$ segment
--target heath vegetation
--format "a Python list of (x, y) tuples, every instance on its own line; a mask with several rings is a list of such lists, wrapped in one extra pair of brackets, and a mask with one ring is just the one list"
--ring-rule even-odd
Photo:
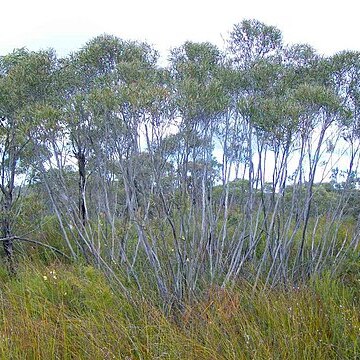
[(1, 311), (0, 350), (3, 358), (153, 359), (157, 358), (230, 359), (356, 359), (360, 354), (359, 341), (360, 199), (358, 169), (360, 156), (360, 52), (344, 51), (325, 58), (307, 44), (284, 44), (280, 30), (255, 20), (245, 20), (233, 27), (222, 50), (211, 43), (188, 42), (171, 50), (166, 65), (159, 65), (159, 54), (151, 45), (101, 34), (65, 58), (59, 58), (54, 50), (34, 51), (19, 48), (0, 58), (0, 225), (3, 259), (1, 270)]

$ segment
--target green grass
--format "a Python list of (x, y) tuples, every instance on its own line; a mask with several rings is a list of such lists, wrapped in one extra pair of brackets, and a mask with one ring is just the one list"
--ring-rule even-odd
[(92, 267), (55, 264), (49, 265), (21, 265), (16, 279), (10, 279), (5, 272), (1, 272), (0, 299), (0, 355), (3, 359), (235, 359), (358, 359), (360, 355), (360, 301), (359, 297), (360, 277), (352, 274), (351, 281), (335, 280), (325, 277), (314, 281), (306, 287), (293, 289), (260, 290), (254, 291), (247, 283), (239, 284), (231, 291), (218, 288), (209, 289), (196, 303), (187, 305), (183, 312), (167, 316), (153, 304), (157, 302), (150, 298), (142, 299), (137, 293), (132, 303), (120, 293), (112, 289), (103, 275)]

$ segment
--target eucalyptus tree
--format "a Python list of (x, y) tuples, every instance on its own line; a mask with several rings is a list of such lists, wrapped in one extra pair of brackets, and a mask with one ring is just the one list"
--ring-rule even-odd
[[(168, 72), (157, 65), (158, 54), (152, 47), (145, 43), (128, 42), (126, 46), (123, 60), (118, 68), (120, 77), (119, 90), (119, 112), (125, 130), (120, 137), (122, 144), (116, 139), (120, 167), (126, 195), (126, 202), (130, 220), (134, 223), (138, 237), (138, 244), (142, 245), (144, 251), (153, 271), (160, 295), (166, 303), (171, 300), (173, 282), (168, 275), (171, 270), (163, 256), (167, 246), (163, 235), (158, 236), (152, 225), (152, 214), (157, 203), (161, 205), (162, 212), (165, 216), (165, 222), (169, 220), (167, 215), (170, 210), (164, 196), (164, 172), (167, 164), (165, 159), (161, 157), (156, 149), (160, 149), (164, 138), (171, 124), (172, 112), (169, 100), (171, 93)], [(131, 261), (133, 265), (137, 260), (136, 252)], [(162, 247), (158, 242), (162, 241)]]
[[(143, 250), (155, 277), (160, 295), (167, 297), (168, 290), (163, 269), (159, 259), (158, 248), (150, 224), (154, 196), (161, 185), (161, 174), (162, 164), (154, 151), (158, 147), (168, 127), (168, 118), (162, 114), (168, 113), (166, 100), (169, 95), (166, 72), (157, 66), (158, 53), (149, 44), (104, 37), (93, 40), (86, 50), (86, 57), (91, 65), (96, 69), (93, 85), (88, 94), (86, 108), (90, 124), (86, 125), (89, 150), (91, 150), (92, 172), (98, 175), (97, 192), (103, 194), (96, 208), (98, 213), (104, 213), (106, 221), (110, 224), (112, 233), (110, 259), (116, 264), (118, 254), (121, 260), (135, 277), (134, 267), (138, 265), (139, 249)], [(118, 213), (116, 193), (109, 202), (110, 189), (107, 180), (111, 177), (112, 185), (121, 188), (124, 194), (121, 219), (125, 228), (122, 243), (117, 244), (115, 221)], [(135, 229), (137, 236), (134, 252), (130, 251), (133, 244), (127, 244), (127, 239), (133, 241), (129, 233), (131, 229)]]
[[(274, 174), (282, 173), (281, 183), (277, 184), (273, 175), (273, 195), (276, 189), (276, 204), (284, 203), (280, 194), (283, 194), (288, 181), (292, 179), (293, 183), (292, 206), (289, 214), (279, 214), (278, 221), (279, 225), (283, 222), (284, 227), (279, 228), (275, 249), (270, 255), (272, 259), (272, 270), (276, 269), (274, 255), (279, 256), (279, 265), (272, 276), (282, 276), (286, 281), (288, 270), (289, 256), (297, 245), (297, 259), (294, 263), (292, 275), (298, 278), (304, 276), (304, 270), (308, 272), (315, 260), (313, 254), (308, 254), (305, 261), (305, 247), (310, 237), (309, 224), (315, 179), (322, 181), (329, 169), (329, 163), (325, 158), (325, 153), (328, 145), (338, 137), (335, 124), (346, 116), (338, 94), (327, 84), (325, 75), (327, 67), (327, 63), (313, 52), (311, 48), (305, 45), (297, 45), (284, 50), (283, 63), (285, 67), (279, 89), (280, 93), (266, 100), (258, 109), (260, 113), (260, 119), (269, 117), (270, 121), (260, 122), (262, 129), (271, 141), (275, 157)], [(300, 194), (304, 185), (306, 189), (306, 195), (302, 203)], [(301, 241), (297, 244), (294, 240), (298, 231), (301, 231)], [(292, 216), (294, 208), (296, 213), (295, 220)], [(277, 159), (281, 158), (279, 165)], [(271, 271), (267, 274), (269, 279)]]
[(326, 60), (328, 64), (326, 69), (329, 73), (326, 77), (329, 85), (335, 92), (340, 97), (342, 105), (347, 113), (347, 116), (342, 118), (338, 125), (341, 132), (342, 138), (349, 146), (349, 163), (348, 176), (353, 172), (355, 164), (355, 160), (359, 152), (359, 139), (360, 103), (360, 53), (358, 52), (344, 51), (333, 56)]
[(279, 69), (281, 65), (280, 55), (283, 46), (282, 41), (282, 34), (278, 29), (272, 26), (268, 26), (256, 20), (245, 20), (233, 27), (228, 44), (230, 57), (232, 62), (232, 66), (239, 74), (241, 81), (238, 88), (233, 93), (235, 98), (234, 105), (235, 105), (233, 127), (240, 131), (239, 137), (245, 141), (246, 151), (244, 158), (246, 159), (245, 164), (248, 168), (249, 187), (253, 187), (254, 183), (253, 142), (253, 112), (257, 105), (258, 100), (270, 95), (276, 83), (279, 79)]
[[(255, 20), (245, 20), (234, 26), (229, 38), (227, 52), (229, 61), (228, 86), (231, 102), (227, 119), (223, 124), (223, 164), (227, 167), (228, 179), (231, 173), (235, 178), (246, 180), (248, 187), (244, 201), (241, 205), (244, 215), (238, 223), (227, 246), (226, 260), (228, 269), (225, 279), (227, 282), (232, 276), (236, 277), (247, 259), (255, 254), (256, 249), (265, 227), (261, 216), (260, 207), (256, 208), (255, 188), (263, 187), (265, 182), (265, 169), (261, 167), (266, 159), (267, 144), (259, 136), (259, 127), (256, 123), (259, 119), (259, 113), (260, 103), (271, 97), (275, 98), (278, 85), (282, 80), (283, 67), (281, 57), (283, 46), (281, 33), (278, 29)], [(225, 185), (224, 190), (225, 206), (225, 215), (228, 207), (232, 207), (232, 201), (233, 197), (229, 197), (229, 187)], [(224, 221), (224, 238), (226, 235), (226, 214)]]
[[(337, 175), (344, 174), (344, 180), (343, 189), (346, 196), (344, 196), (344, 207), (346, 208), (350, 205), (350, 209), (354, 205), (346, 204), (353, 201), (352, 196), (358, 192), (354, 191), (355, 183), (358, 179), (358, 175), (360, 156), (360, 52), (345, 51), (335, 55), (329, 59), (330, 66), (330, 85), (339, 96), (347, 116), (342, 118), (338, 124), (339, 132), (341, 136), (341, 142), (344, 142), (345, 153), (343, 157), (347, 159), (346, 169), (341, 169), (340, 165), (335, 170)], [(331, 144), (333, 148), (338, 144)]]
[[(179, 174), (181, 195), (180, 214), (180, 236), (184, 240), (179, 251), (186, 260), (181, 271), (184, 275), (184, 281), (191, 291), (195, 288), (199, 276), (208, 275), (212, 280), (216, 273), (214, 261), (217, 250), (220, 244), (217, 234), (216, 217), (213, 210), (212, 195), (212, 188), (214, 184), (213, 169), (213, 151), (216, 144), (216, 136), (219, 125), (227, 110), (229, 99), (226, 92), (224, 78), (225, 68), (224, 57), (220, 50), (210, 43), (195, 43), (188, 42), (171, 52), (170, 63), (170, 68), (173, 78), (175, 90), (174, 99), (179, 120), (177, 137), (182, 145), (180, 155), (176, 167)], [(204, 274), (200, 274), (202, 270), (206, 270)]]
[(69, 139), (71, 143), (73, 155), (76, 159), (79, 176), (79, 189), (78, 208), (79, 218), (84, 226), (88, 219), (88, 212), (86, 204), (86, 187), (88, 172), (86, 168), (91, 151), (92, 133), (96, 123), (96, 119), (92, 110), (98, 105), (93, 104), (95, 100), (99, 105), (99, 100), (93, 95), (93, 93), (108, 88), (111, 75), (117, 64), (122, 45), (120, 40), (114, 37), (108, 36), (100, 36), (90, 41), (84, 48), (73, 54), (65, 61), (60, 74), (62, 85), (61, 100), (63, 103), (64, 116), (69, 133)]
[[(142, 246), (156, 278), (160, 293), (166, 297), (167, 289), (157, 253), (157, 248), (146, 229), (151, 196), (148, 195), (149, 185), (154, 181), (143, 177), (142, 153), (146, 147), (151, 151), (153, 139), (149, 140), (149, 131), (158, 136), (161, 127), (165, 130), (161, 117), (164, 100), (168, 93), (166, 86), (166, 74), (156, 67), (157, 53), (147, 44), (126, 41), (106, 35), (93, 39), (82, 49), (61, 62), (61, 67), (56, 75), (58, 97), (54, 99), (54, 105), (59, 111), (58, 118), (59, 136), (47, 137), (51, 154), (48, 158), (48, 165), (52, 170), (45, 173), (52, 177), (44, 180), (49, 186), (53, 180), (57, 181), (55, 187), (48, 186), (49, 193), (65, 237), (70, 236), (69, 244), (75, 242), (89, 262), (95, 260), (98, 265), (111, 272), (111, 267), (116, 266), (119, 256), (121, 260), (135, 277), (134, 266), (138, 259), (136, 250), (134, 254), (127, 252), (126, 246), (119, 237), (119, 221), (129, 218), (131, 224), (125, 224), (125, 238), (129, 238), (129, 229), (134, 227), (137, 232), (139, 241), (137, 247)], [(78, 205), (67, 178), (68, 168), (74, 163), (78, 172)], [(125, 196), (119, 214), (118, 194), (123, 189)], [(153, 168), (157, 168), (154, 158), (151, 162)], [(151, 184), (150, 193), (154, 190)], [(110, 243), (108, 230), (110, 227)], [(156, 176), (151, 171), (151, 177)], [(89, 209), (87, 202), (91, 204)]]
[(17, 189), (23, 180), (27, 181), (34, 159), (32, 137), (42, 125), (36, 115), (40, 109), (46, 107), (46, 102), (49, 92), (49, 88), (56, 61), (53, 51), (31, 52), (25, 49), (19, 49), (0, 58), (0, 114), (1, 124), (0, 128), (1, 144), (0, 183), (1, 194), (2, 220), (1, 230), (3, 238), (8, 239), (3, 242), (5, 253), (13, 270), (13, 244), (11, 239), (14, 222), (16, 218), (15, 203), (15, 196), (19, 195)]
[(238, 119), (234, 126), (241, 131), (245, 130), (246, 136), (247, 152), (245, 156), (248, 168), (249, 186), (253, 186), (254, 169), (253, 158), (253, 122), (252, 115), (258, 101), (272, 94), (274, 88), (280, 77), (280, 69), (281, 63), (280, 56), (283, 45), (281, 32), (276, 28), (272, 26), (268, 26), (256, 20), (246, 20), (234, 26), (233, 30), (230, 34), (229, 45), (229, 49), (232, 65), (238, 72), (242, 80), (238, 92), (235, 88), (234, 96), (236, 97), (234, 117)]
[(339, 229), (341, 225), (341, 221), (346, 215), (349, 208), (356, 204), (357, 190), (353, 190), (358, 181), (359, 153), (359, 116), (360, 72), (360, 58), (358, 52), (344, 51), (324, 60), (320, 69), (320, 81), (334, 93), (340, 108), (328, 132), (333, 136), (327, 136), (326, 140), (327, 162), (327, 172), (333, 171), (334, 179), (340, 180), (337, 175), (343, 178), (343, 184), (337, 188), (339, 196), (337, 204), (332, 210), (328, 228), (332, 230), (323, 237), (322, 245), (317, 247), (312, 246), (311, 254), (316, 263), (312, 268), (316, 271), (321, 271), (326, 259), (331, 256), (334, 260), (333, 271), (338, 268), (341, 261), (348, 252), (356, 249), (359, 243), (357, 229), (339, 245)]
[[(99, 259), (102, 241), (107, 246), (107, 239), (101, 236), (103, 229), (99, 226), (103, 221), (102, 215), (105, 209), (109, 208), (107, 179), (112, 176), (109, 169), (109, 161), (111, 149), (106, 148), (108, 133), (104, 132), (104, 123), (111, 112), (115, 107), (116, 92), (114, 87), (117, 83), (116, 70), (123, 52), (124, 44), (122, 40), (112, 36), (105, 35), (95, 38), (87, 43), (85, 47), (61, 61), (61, 67), (57, 73), (57, 87), (58, 95), (54, 102), (60, 111), (58, 122), (62, 130), (59, 137), (53, 137), (51, 144), (53, 156), (56, 160), (55, 168), (59, 170), (57, 191), (53, 191), (55, 198), (54, 205), (63, 219), (71, 230), (73, 238), (84, 255), (90, 260), (88, 254)], [(75, 165), (78, 173), (78, 195), (74, 196), (73, 190), (66, 180), (66, 173), (68, 168)], [(101, 207), (97, 200), (101, 197), (106, 202)], [(114, 229), (112, 225), (112, 238), (114, 243)], [(111, 216), (107, 210), (107, 220)], [(103, 109), (110, 109), (105, 113)], [(92, 197), (88, 191), (92, 190)], [(90, 201), (90, 208), (86, 203)], [(95, 230), (96, 223), (99, 229)]]
[[(315, 93), (324, 89), (315, 88), (311, 83), (317, 82), (312, 73), (319, 60), (318, 56), (310, 46), (297, 44), (290, 47), (283, 47), (279, 52), (275, 62), (271, 61), (270, 66), (263, 76), (262, 88), (267, 90), (260, 95), (254, 102), (253, 116), (258, 150), (258, 166), (257, 181), (261, 186), (261, 194), (267, 247), (273, 266), (277, 256), (284, 260), (285, 254), (289, 253), (288, 248), (299, 226), (298, 220), (292, 233), (290, 230), (293, 224), (293, 211), (286, 213), (283, 198), (284, 192), (290, 178), (295, 182), (302, 182), (303, 161), (306, 138), (314, 129), (310, 126), (304, 126), (302, 119), (309, 110), (308, 104), (300, 101), (297, 95), (302, 88), (306, 86)], [(269, 197), (264, 188), (266, 178), (271, 179), (271, 194), (270, 201), (266, 204), (265, 199)], [(295, 192), (298, 187), (294, 186), (292, 208), (301, 209), (301, 203)], [(271, 165), (265, 161), (269, 159), (271, 160)], [(267, 254), (265, 250), (262, 262)], [(302, 149), (299, 157), (298, 148)], [(287, 272), (284, 270), (283, 275)]]
[[(246, 20), (234, 27), (229, 40), (229, 54), (236, 84), (231, 90), (233, 102), (233, 111), (226, 126), (232, 130), (227, 132), (230, 144), (236, 144), (240, 150), (236, 153), (231, 146), (224, 147), (225, 157), (243, 164), (243, 178), (249, 180), (248, 199), (244, 207), (245, 221), (239, 223), (236, 237), (230, 242), (231, 256), (226, 280), (238, 274), (247, 259), (251, 259), (258, 268), (256, 279), (267, 273), (267, 280), (278, 281), (280, 277), (287, 280), (289, 271), (289, 254), (297, 250), (297, 259), (294, 263), (293, 276), (304, 263), (304, 248), (309, 236), (308, 230), (315, 178), (319, 175), (319, 164), (323, 159), (324, 150), (332, 135), (331, 128), (344, 114), (339, 97), (327, 83), (325, 74), (327, 70), (326, 62), (307, 45), (283, 46), (280, 30), (254, 20)], [(283, 198), (284, 191), (290, 179), (294, 180), (292, 205), (292, 209), (296, 209), (296, 219), (293, 218), (293, 211), (286, 213)], [(304, 183), (308, 193), (302, 205), (297, 196)], [(261, 206), (257, 202), (257, 191), (260, 190)], [(295, 241), (296, 236), (301, 230), (301, 242)], [(267, 183), (271, 179), (270, 195)], [(260, 255), (259, 262), (255, 259)]]

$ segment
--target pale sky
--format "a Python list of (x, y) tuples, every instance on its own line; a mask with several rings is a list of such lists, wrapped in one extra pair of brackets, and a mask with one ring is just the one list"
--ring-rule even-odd
[(24, 46), (32, 50), (44, 49), (50, 47), (55, 48), (61, 56), (79, 48), (94, 36), (104, 33), (115, 35), (124, 39), (141, 40), (147, 41), (160, 51), (162, 56), (166, 56), (169, 49), (180, 45), (187, 40), (198, 41), (210, 41), (220, 47), (235, 23), (239, 23), (243, 19), (254, 18), (271, 25), (276, 26), (282, 31), (285, 43), (307, 43), (314, 47), (319, 53), (329, 55), (344, 49), (360, 50), (360, 23), (359, 18), (360, 0), (300, 0), (296, 1), (290, 0), (176, 0), (104, 0), (100, 1), (70, 0), (1, 0), (0, 55), (4, 55), (16, 48)]

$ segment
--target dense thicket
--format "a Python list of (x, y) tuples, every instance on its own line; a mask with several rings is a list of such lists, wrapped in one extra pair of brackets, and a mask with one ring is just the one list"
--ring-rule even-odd
[(155, 286), (163, 304), (180, 304), (208, 285), (230, 285), (245, 277), (255, 286), (260, 280), (267, 285), (296, 284), (326, 270), (336, 273), (350, 258), (358, 261), (359, 233), (358, 215), (360, 207), (358, 189), (360, 102), (360, 52), (346, 51), (324, 58), (307, 44), (285, 45), (280, 30), (253, 20), (246, 20), (234, 26), (224, 50), (211, 44), (187, 42), (171, 52), (167, 66), (158, 65), (158, 53), (149, 44), (123, 40), (109, 35), (99, 36), (66, 58), (58, 58), (53, 50), (35, 52), (19, 49), (0, 58), (0, 151), (1, 231), (4, 253), (11, 271), (15, 271), (14, 245), (23, 250), (26, 243), (55, 247), (73, 259), (83, 260), (99, 267), (117, 280), (126, 293), (128, 286), (120, 272), (141, 289)]

